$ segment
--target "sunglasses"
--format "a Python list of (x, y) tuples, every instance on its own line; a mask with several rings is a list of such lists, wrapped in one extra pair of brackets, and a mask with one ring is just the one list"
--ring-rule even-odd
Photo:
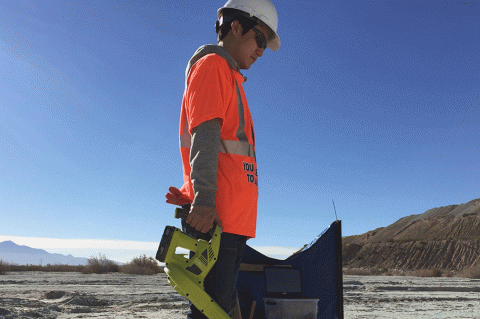
[(260, 48), (265, 49), (267, 46), (267, 40), (265, 36), (261, 31), (254, 27), (252, 27), (252, 29), (255, 33), (256, 34), (256, 38), (257, 46)]

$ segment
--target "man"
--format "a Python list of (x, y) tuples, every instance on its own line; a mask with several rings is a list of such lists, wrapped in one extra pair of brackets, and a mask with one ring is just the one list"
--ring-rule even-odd
[[(223, 229), (218, 259), (203, 283), (205, 290), (230, 316), (236, 303), (236, 282), (240, 265), (247, 239), (255, 237), (258, 190), (258, 181), (255, 151), (255, 139), (253, 122), (242, 85), (245, 79), (240, 72), (241, 69), (249, 69), (263, 53), (266, 47), (276, 51), (281, 44), (277, 32), (278, 19), (275, 7), (270, 0), (229, 0), (218, 12), (216, 27), (218, 45), (208, 45), (200, 47), (188, 63), (186, 74), (186, 85), (182, 103), (180, 127), (180, 146), (183, 164), (184, 184), (180, 190), (171, 187), (166, 195), (167, 203), (179, 205), (191, 203), (189, 217), (182, 221), (183, 231), (193, 237), (209, 240), (208, 232), (215, 223)], [(207, 318), (192, 305), (187, 318)]]

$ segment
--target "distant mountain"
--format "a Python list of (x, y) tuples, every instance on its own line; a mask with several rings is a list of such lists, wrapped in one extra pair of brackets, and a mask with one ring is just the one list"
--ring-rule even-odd
[(74, 265), (86, 265), (89, 259), (85, 258), (75, 257), (71, 255), (66, 256), (61, 254), (53, 254), (41, 249), (36, 249), (26, 246), (20, 246), (11, 241), (5, 241), (0, 243), (0, 259), (5, 262), (13, 264), (24, 265), (28, 264), (37, 265), (57, 264)]
[(342, 254), (344, 266), (351, 268), (391, 268), (408, 270), (437, 268), (442, 269), (459, 270), (470, 267), (480, 265), (480, 199), (476, 199), (465, 204), (448, 206), (431, 209), (420, 215), (413, 215), (402, 218), (389, 226), (370, 231), (361, 235), (347, 236), (342, 239)]

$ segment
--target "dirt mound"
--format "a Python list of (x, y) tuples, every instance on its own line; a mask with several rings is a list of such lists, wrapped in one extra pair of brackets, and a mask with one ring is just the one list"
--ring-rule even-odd
[(59, 299), (63, 297), (67, 294), (65, 291), (50, 291), (46, 293), (45, 292), (44, 299), (50, 300)]
[(78, 295), (74, 297), (69, 301), (65, 304), (81, 306), (105, 306), (109, 304), (109, 302), (105, 300), (100, 300), (95, 297), (95, 296), (83, 294), (82, 295)]
[(10, 311), (6, 309), (2, 308), (0, 308), (0, 315), (6, 315), (10, 314)]
[(480, 264), (480, 198), (461, 205), (454, 205), (431, 209), (422, 214), (407, 216), (387, 227), (377, 229), (361, 235), (344, 237), (342, 254), (344, 266), (352, 268), (369, 268), (424, 269), (435, 268), (455, 270), (459, 270)]

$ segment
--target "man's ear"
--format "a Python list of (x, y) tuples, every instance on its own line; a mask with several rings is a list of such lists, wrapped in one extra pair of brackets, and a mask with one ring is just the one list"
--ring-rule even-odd
[(243, 29), (242, 25), (240, 24), (238, 20), (233, 20), (231, 24), (231, 29), (232, 35), (236, 37), (238, 35), (242, 35)]

